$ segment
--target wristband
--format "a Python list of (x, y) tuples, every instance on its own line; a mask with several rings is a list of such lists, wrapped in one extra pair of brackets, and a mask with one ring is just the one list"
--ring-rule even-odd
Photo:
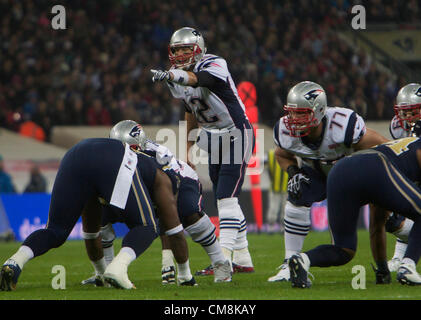
[(173, 79), (169, 81), (175, 82), (182, 85), (186, 85), (188, 84), (189, 76), (187, 72), (183, 70), (176, 69), (168, 71), (171, 72), (173, 76)]
[(183, 231), (183, 227), (182, 224), (179, 225), (173, 228), (166, 231), (165, 234), (168, 236), (170, 236), (178, 233), (182, 231)]
[(82, 238), (86, 240), (90, 240), (97, 239), (99, 236), (100, 232), (93, 233), (89, 233), (85, 232), (82, 230)]

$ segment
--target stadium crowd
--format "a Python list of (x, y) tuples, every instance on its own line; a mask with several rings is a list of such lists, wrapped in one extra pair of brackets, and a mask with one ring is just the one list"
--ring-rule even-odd
[(76, 0), (63, 3), (66, 9), (66, 30), (53, 30), (51, 26), (51, 1), (26, 1), (0, 0), (0, 126), (19, 131), (23, 122), (30, 122), (42, 128), (48, 141), (51, 128), (56, 125), (111, 125), (127, 117), (143, 124), (173, 124), (183, 117), (183, 104), (171, 97), (164, 84), (152, 85), (150, 69), (154, 67), (168, 68), (168, 42), (173, 31), (182, 26), (193, 26), (203, 32), (209, 52), (223, 57), (229, 62), (231, 74), (237, 82), (250, 81), (256, 84), (261, 121), (271, 126), (281, 114), (288, 90), (299, 81), (310, 80), (321, 84), (327, 92), (329, 105), (355, 108), (366, 120), (391, 119), (393, 115), (393, 100), (398, 90), (406, 81), (402, 78), (394, 78), (380, 71), (366, 53), (356, 51), (333, 31), (351, 22), (351, 5), (362, 3), (367, 6), (367, 19), (375, 22), (394, 21), (417, 21), (420, 17), (419, 0), (359, 1), (343, 0), (319, 1), (311, 0), (261, 1), (223, 0), (196, 1), (192, 0), (167, 2), (148, 0), (100, 1)]

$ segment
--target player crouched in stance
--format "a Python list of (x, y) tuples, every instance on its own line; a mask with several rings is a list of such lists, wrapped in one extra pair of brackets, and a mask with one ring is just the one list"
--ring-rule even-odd
[(377, 265), (376, 274), (376, 284), (390, 283), (390, 274), (387, 263), (386, 254), (386, 242), (385, 225), (388, 214), (385, 210), (389, 210), (415, 221), (408, 237), (408, 246), (397, 273), (397, 279), (401, 284), (416, 285), (421, 285), (421, 277), (415, 269), (421, 253), (421, 189), (417, 186), (421, 181), (421, 139), (416, 137), (409, 137), (385, 143), (371, 149), (358, 152), (339, 161), (329, 173), (327, 184), (328, 214), (329, 223), (334, 245), (321, 245), (309, 251), (292, 256), (289, 261), (289, 267), (291, 274), (291, 282), (293, 287), (304, 288), (309, 287), (307, 279), (308, 270), (312, 266), (324, 267), (345, 265), (354, 257), (357, 246), (357, 223), (360, 207), (368, 203), (372, 204), (370, 212), (370, 238), (373, 257)]
[(287, 114), (278, 121), (274, 127), (275, 155), (279, 164), (288, 174), (288, 200), (285, 207), (284, 219), (285, 231), (284, 235), (285, 243), (285, 259), (278, 273), (267, 280), (270, 282), (289, 281), (290, 277), (288, 266), (288, 259), (293, 255), (301, 251), (306, 236), (310, 229), (310, 210), (312, 203), (326, 199), (326, 178), (330, 170), (338, 160), (354, 151), (369, 148), (388, 140), (365, 126), (364, 120), (351, 109), (336, 107), (327, 107), (327, 98), (324, 89), (314, 82), (305, 81), (297, 84), (289, 91), (285, 108)]
[[(395, 115), (390, 124), (389, 131), (394, 140), (407, 137), (416, 137), (420, 136), (421, 132), (421, 84), (415, 83), (411, 83), (401, 88), (398, 93), (396, 99), (396, 103), (394, 106)], [(402, 216), (392, 213), (389, 218), (386, 224), (386, 231), (390, 232), (397, 237), (394, 254), (392, 258), (388, 263), (389, 270), (393, 272), (397, 271), (407, 248), (407, 244), (408, 236), (413, 224), (413, 221)]]
[[(158, 144), (148, 139), (141, 125), (131, 120), (123, 120), (116, 124), (110, 131), (110, 138), (119, 140), (128, 144), (133, 148), (151, 156), (162, 170), (166, 173), (173, 183), (173, 187), (177, 194), (176, 199), (179, 218), (183, 225), (185, 231), (191, 236), (192, 240), (200, 244), (209, 256), (214, 270), (214, 282), (230, 282), (232, 278), (231, 275), (231, 267), (229, 262), (224, 256), (221, 248), (215, 234), (215, 227), (210, 220), (202, 208), (202, 194), (201, 185), (197, 174), (187, 163), (176, 159), (167, 147)], [(175, 283), (175, 267), (173, 259), (173, 255), (167, 234), (160, 234), (162, 245), (162, 284)], [(104, 223), (100, 230), (106, 262), (112, 261), (114, 254), (113, 245), (113, 241), (115, 237), (113, 228), (111, 223)], [(94, 283), (95, 277), (82, 281), (82, 284), (87, 284)]]
[[(162, 229), (169, 237), (176, 261), (184, 272), (178, 275), (180, 282), (194, 283), (189, 266), (187, 244), (177, 212), (177, 205), (173, 193), (171, 180), (156, 164), (155, 160), (147, 155), (134, 153), (130, 146), (119, 141), (106, 138), (85, 139), (72, 147), (62, 159), (52, 191), (48, 222), (45, 229), (38, 230), (29, 235), (15, 254), (5, 262), (1, 270), (0, 289), (7, 291), (14, 290), (24, 265), (31, 259), (44, 254), (51, 249), (59, 247), (65, 242), (81, 214), (84, 221), (84, 233), (90, 241), (87, 245), (88, 255), (108, 283), (118, 288), (130, 289), (135, 288), (128, 276), (127, 271), (129, 264), (146, 250), (159, 233), (155, 212), (153, 204), (157, 206), (157, 212)], [(102, 213), (101, 205), (111, 206), (124, 217), (124, 221), (130, 230), (123, 239), (121, 251), (106, 268), (103, 259), (103, 253), (96, 250), (100, 245), (99, 233)]]

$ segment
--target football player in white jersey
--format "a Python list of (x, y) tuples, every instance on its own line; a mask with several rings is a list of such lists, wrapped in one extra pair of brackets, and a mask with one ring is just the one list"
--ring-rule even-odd
[[(110, 131), (110, 138), (119, 140), (128, 143), (131, 147), (141, 151), (155, 158), (159, 164), (163, 165), (162, 170), (167, 174), (177, 187), (177, 209), (180, 220), (183, 225), (185, 231), (191, 236), (192, 240), (200, 244), (208, 255), (215, 270), (214, 276), (215, 282), (231, 282), (231, 267), (228, 260), (225, 259), (220, 245), (216, 239), (215, 230), (216, 229), (203, 209), (202, 200), (201, 185), (197, 174), (187, 163), (176, 159), (168, 148), (153, 141), (147, 138), (142, 126), (134, 121), (130, 120), (123, 120), (116, 124)], [(175, 283), (175, 267), (174, 258), (168, 236), (161, 234), (160, 237), (162, 245), (162, 284), (168, 284)], [(103, 218), (103, 225), (100, 230), (105, 260), (107, 264), (113, 260), (114, 256), (113, 242), (115, 238), (114, 230), (111, 223), (105, 223)], [(95, 276), (81, 282), (87, 284), (95, 283)]]
[[(202, 131), (196, 142), (198, 147), (208, 152), (209, 156), (209, 174), (215, 194), (220, 224), (220, 235), (219, 240), (225, 255), (232, 263), (234, 272), (253, 272), (254, 268), (248, 248), (248, 244), (246, 232), (246, 221), (238, 201), (238, 197), (244, 180), (245, 171), (252, 152), (255, 140), (252, 127), (246, 115), (244, 106), (238, 94), (233, 80), (224, 59), (215, 55), (207, 54), (204, 39), (198, 31), (192, 28), (185, 27), (174, 32), (170, 40), (169, 49), (169, 59), (172, 65), (169, 71), (151, 70), (153, 74), (152, 81), (166, 81), (173, 96), (184, 101), (186, 110), (185, 117), (187, 124), (187, 134), (194, 129), (200, 127)], [(203, 269), (199, 274), (212, 274), (212, 268)], [(195, 141), (187, 141), (187, 153), (193, 145)], [(222, 150), (225, 146), (228, 140), (229, 150)]]
[[(389, 129), (391, 135), (393, 139), (398, 139), (413, 136), (420, 136), (421, 130), (421, 84), (415, 83), (411, 83), (401, 88), (398, 93), (396, 99), (396, 103), (394, 106), (395, 115), (391, 121)], [(408, 238), (409, 233), (413, 225), (413, 221), (400, 215), (391, 214), (386, 225), (386, 230), (397, 236), (397, 240), (393, 257), (388, 263), (389, 270), (393, 272), (398, 270), (402, 259), (406, 251)]]
[(289, 281), (290, 275), (287, 262), (292, 255), (301, 252), (305, 238), (310, 229), (310, 208), (312, 203), (321, 201), (326, 198), (326, 178), (329, 171), (336, 161), (355, 151), (365, 149), (387, 141), (387, 139), (371, 129), (367, 128), (362, 117), (351, 109), (336, 107), (328, 107), (326, 94), (323, 88), (314, 82), (306, 81), (296, 84), (288, 93), (286, 106), (284, 108), (287, 114), (278, 121), (274, 128), (274, 138), (276, 146), (275, 156), (282, 169), (287, 170), (289, 176), (288, 187), (288, 199), (285, 209), (284, 223), (285, 231), (284, 235), (285, 243), (285, 259), (277, 274), (269, 278), (268, 282)]

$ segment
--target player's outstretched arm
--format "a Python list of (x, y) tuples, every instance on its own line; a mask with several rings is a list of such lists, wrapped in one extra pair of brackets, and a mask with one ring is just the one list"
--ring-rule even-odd
[(198, 82), (198, 80), (196, 76), (193, 72), (181, 70), (182, 69), (172, 69), (168, 71), (164, 70), (159, 70), (151, 69), (152, 75), (153, 73), (152, 80), (154, 82), (161, 81), (165, 81), (163, 80), (174, 82), (181, 85), (188, 86), (196, 86)]
[(154, 202), (157, 207), (157, 214), (160, 221), (160, 226), (164, 229), (162, 230), (170, 239), (171, 249), (178, 264), (184, 264), (188, 259), (188, 249), (186, 240), (183, 233), (183, 228), (178, 216), (176, 201), (172, 191), (172, 185), (170, 180), (166, 174), (162, 170), (157, 169), (154, 185)]
[(362, 138), (361, 137), (360, 141), (353, 146), (355, 151), (367, 149), (375, 146), (389, 141), (390, 140), (386, 138), (377, 132), (372, 129), (368, 128), (367, 128), (366, 132)]

